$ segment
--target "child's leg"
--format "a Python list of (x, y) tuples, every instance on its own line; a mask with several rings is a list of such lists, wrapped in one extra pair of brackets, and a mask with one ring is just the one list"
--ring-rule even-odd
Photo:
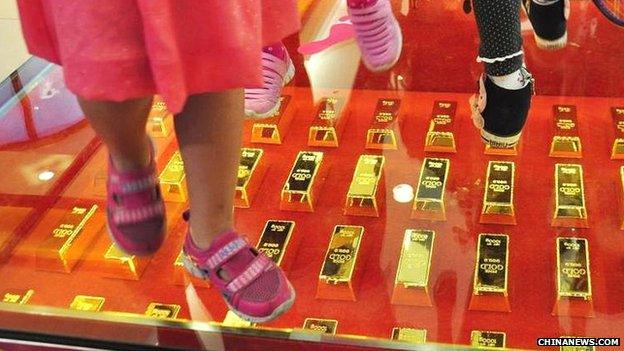
[(120, 102), (96, 101), (78, 98), (79, 102), (91, 126), (102, 139), (109, 151), (115, 166), (121, 171), (134, 170), (143, 168), (149, 164), (149, 144), (145, 126), (151, 106), (152, 96), (148, 97)]
[(474, 0), (474, 7), (476, 19), (480, 37), (479, 60), (485, 62), (486, 66), (486, 73), (491, 76), (503, 76), (508, 75), (520, 69), (523, 63), (522, 41), (520, 23), (520, 0)]
[(527, 118), (533, 92), (533, 78), (523, 65), (524, 59), (520, 23), (520, 0), (474, 0), (475, 14), (481, 42), (480, 47), (478, 61), (485, 63), (486, 74), (481, 76), (479, 83), (479, 94), (471, 99), (473, 120), (475, 125), (480, 131), (483, 140), (491, 146), (502, 148), (509, 148), (515, 146), (519, 139)]
[(135, 255), (150, 255), (158, 250), (165, 238), (165, 210), (163, 201), (159, 191), (155, 163), (150, 150), (151, 146), (146, 131), (146, 122), (151, 106), (152, 96), (121, 102), (94, 101), (79, 99), (80, 104), (92, 127), (103, 140), (109, 150), (112, 163), (108, 166), (107, 197), (107, 216), (109, 232), (116, 244), (127, 253)]
[(244, 115), (244, 101), (242, 88), (224, 92), (200, 94), (189, 97), (184, 109), (175, 119), (175, 127), (186, 170), (189, 193), (190, 207), (192, 211), (190, 222), (192, 238), (199, 247), (207, 248), (215, 236), (233, 228), (233, 204), (240, 153), (242, 126)]

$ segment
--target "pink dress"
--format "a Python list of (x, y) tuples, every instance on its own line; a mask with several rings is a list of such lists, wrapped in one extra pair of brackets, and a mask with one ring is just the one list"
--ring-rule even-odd
[(261, 82), (261, 54), (263, 46), (277, 42), (299, 29), (299, 19), (295, 0), (18, 0), (24, 35), (31, 53), (63, 66), (66, 83), (70, 90), (85, 99), (119, 101), (161, 93), (173, 113), (180, 112), (188, 96), (197, 93), (221, 91), (230, 88), (259, 86)]

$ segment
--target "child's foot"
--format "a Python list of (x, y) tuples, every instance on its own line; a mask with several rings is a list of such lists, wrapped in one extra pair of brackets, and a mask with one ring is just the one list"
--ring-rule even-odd
[(473, 95), (470, 101), (472, 112), (473, 123), (480, 130), (483, 141), (494, 147), (501, 148), (510, 148), (516, 146), (527, 118), (533, 93), (534, 83), (533, 77), (523, 66), (521, 69), (503, 78), (482, 75), (478, 83), (479, 87), (479, 96)]
[(366, 67), (373, 72), (377, 72), (384, 71), (394, 66), (398, 60), (400, 56), (402, 48), (402, 33), (398, 22), (394, 16), (389, 0), (348, 0), (348, 11), (355, 29), (357, 42), (362, 54), (362, 59)]
[(159, 182), (156, 172), (153, 147), (151, 148), (150, 161), (149, 165), (142, 169), (130, 171), (118, 171), (109, 156), (107, 189), (108, 193), (107, 200), (107, 213), (109, 233), (119, 248), (129, 254), (136, 255), (149, 255), (155, 253), (164, 242), (166, 226), (165, 207), (160, 191)]
[(263, 85), (261, 88), (255, 88), (245, 89), (245, 112), (248, 117), (261, 119), (271, 117), (279, 111), (281, 94), (283, 86), (289, 83), (294, 76), (295, 70), (293, 63), (282, 43), (270, 46), (264, 48), (262, 54), (262, 63)]
[(569, 0), (523, 0), (522, 3), (532, 25), (534, 30), (534, 34), (537, 46), (542, 49), (553, 50), (561, 49), (567, 45), (567, 20), (569, 16), (570, 6)]
[(281, 269), (271, 260), (251, 246), (246, 240), (233, 231), (228, 231), (215, 238), (208, 249), (199, 249), (188, 232), (184, 244), (184, 264), (187, 270), (199, 278), (208, 279), (222, 294), (230, 310), (241, 318), (254, 323), (263, 323), (275, 319), (291, 308), (295, 299), (295, 291)]

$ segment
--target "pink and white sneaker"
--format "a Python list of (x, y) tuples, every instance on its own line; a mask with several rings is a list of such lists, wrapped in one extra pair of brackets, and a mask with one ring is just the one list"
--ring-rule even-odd
[(222, 294), (230, 310), (243, 319), (255, 323), (267, 322), (275, 319), (290, 309), (295, 299), (295, 291), (282, 270), (274, 262), (251, 246), (245, 239), (233, 231), (227, 231), (215, 238), (209, 248), (205, 250), (198, 248), (188, 232), (186, 237), (183, 249), (183, 263), (187, 270), (197, 277), (209, 280)]
[(143, 169), (133, 171), (121, 172), (117, 170), (109, 156), (107, 191), (107, 215), (109, 232), (113, 241), (120, 249), (129, 254), (142, 256), (154, 254), (160, 247), (165, 239), (166, 229), (166, 219), (164, 202), (161, 195), (154, 157), (154, 152), (152, 148), (150, 164)]
[(391, 5), (388, 0), (350, 0), (348, 3), (348, 10), (350, 17), (355, 29), (357, 42), (362, 54), (362, 59), (366, 67), (373, 72), (379, 72), (387, 70), (394, 66), (399, 59), (402, 49), (402, 34), (400, 26), (393, 13)]
[(265, 47), (262, 53), (262, 64), (263, 84), (261, 88), (253, 88), (245, 89), (245, 110), (246, 116), (259, 119), (271, 117), (276, 114), (279, 109), (281, 104), (280, 99), (283, 86), (289, 83), (294, 76), (295, 70), (293, 63), (283, 44), (279, 43), (274, 45)]

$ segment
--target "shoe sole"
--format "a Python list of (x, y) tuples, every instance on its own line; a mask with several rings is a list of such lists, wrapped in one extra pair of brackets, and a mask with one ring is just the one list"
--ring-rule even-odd
[[(289, 282), (287, 282), (291, 296), (290, 298), (275, 309), (271, 315), (264, 317), (258, 317), (250, 316), (239, 311), (232, 307), (229, 302), (224, 300), (230, 311), (231, 311), (240, 318), (251, 323), (265, 323), (273, 320), (279, 317), (286, 312), (293, 306), (296, 296), (295, 290)], [(208, 276), (193, 263), (185, 253), (183, 253), (182, 262), (184, 267), (194, 276), (201, 279), (207, 280)]]
[[(278, 112), (281, 105), (281, 99), (279, 99), (275, 106), (266, 112), (262, 113), (257, 113), (256, 111), (245, 109), (245, 114), (247, 118), (254, 119), (264, 119), (272, 117)], [(289, 60), (288, 68), (286, 73), (285, 73), (283, 86), (284, 86), (290, 83), (294, 77), (295, 73), (295, 68), (292, 60)]]
[(398, 61), (400, 58), (402, 52), (403, 40), (402, 32), (400, 28), (400, 26), (397, 20), (395, 19), (395, 23), (399, 29), (399, 34), (397, 38), (398, 52), (398, 53), (394, 60), (390, 63), (386, 65), (378, 67), (374, 67), (370, 65), (364, 59), (363, 62), (364, 64), (367, 69), (372, 72), (379, 73), (377, 72), (382, 72), (388, 70), (394, 66)]
[[(561, 38), (554, 40), (550, 40), (544, 39), (540, 37), (535, 33), (535, 29), (533, 29), (534, 37), (536, 44), (540, 49), (547, 50), (558, 50), (564, 48), (567, 44), (568, 33), (567, 30)], [(530, 17), (524, 5), (521, 5), (523, 11), (527, 17)]]
[[(482, 128), (474, 126), (480, 130), (481, 137), (483, 141), (491, 147), (496, 148), (512, 148), (517, 145), (522, 133), (521, 132), (516, 135), (503, 137), (491, 133)], [(477, 117), (481, 120), (483, 120), (483, 116), (481, 114), (478, 109), (477, 99), (475, 95), (470, 98), (469, 103), (471, 107), (473, 122)]]
[(567, 34), (567, 30), (564, 35), (560, 38), (555, 40), (547, 40), (540, 37), (534, 33), (535, 42), (538, 48), (546, 50), (558, 50), (563, 48), (567, 46), (568, 32)]

